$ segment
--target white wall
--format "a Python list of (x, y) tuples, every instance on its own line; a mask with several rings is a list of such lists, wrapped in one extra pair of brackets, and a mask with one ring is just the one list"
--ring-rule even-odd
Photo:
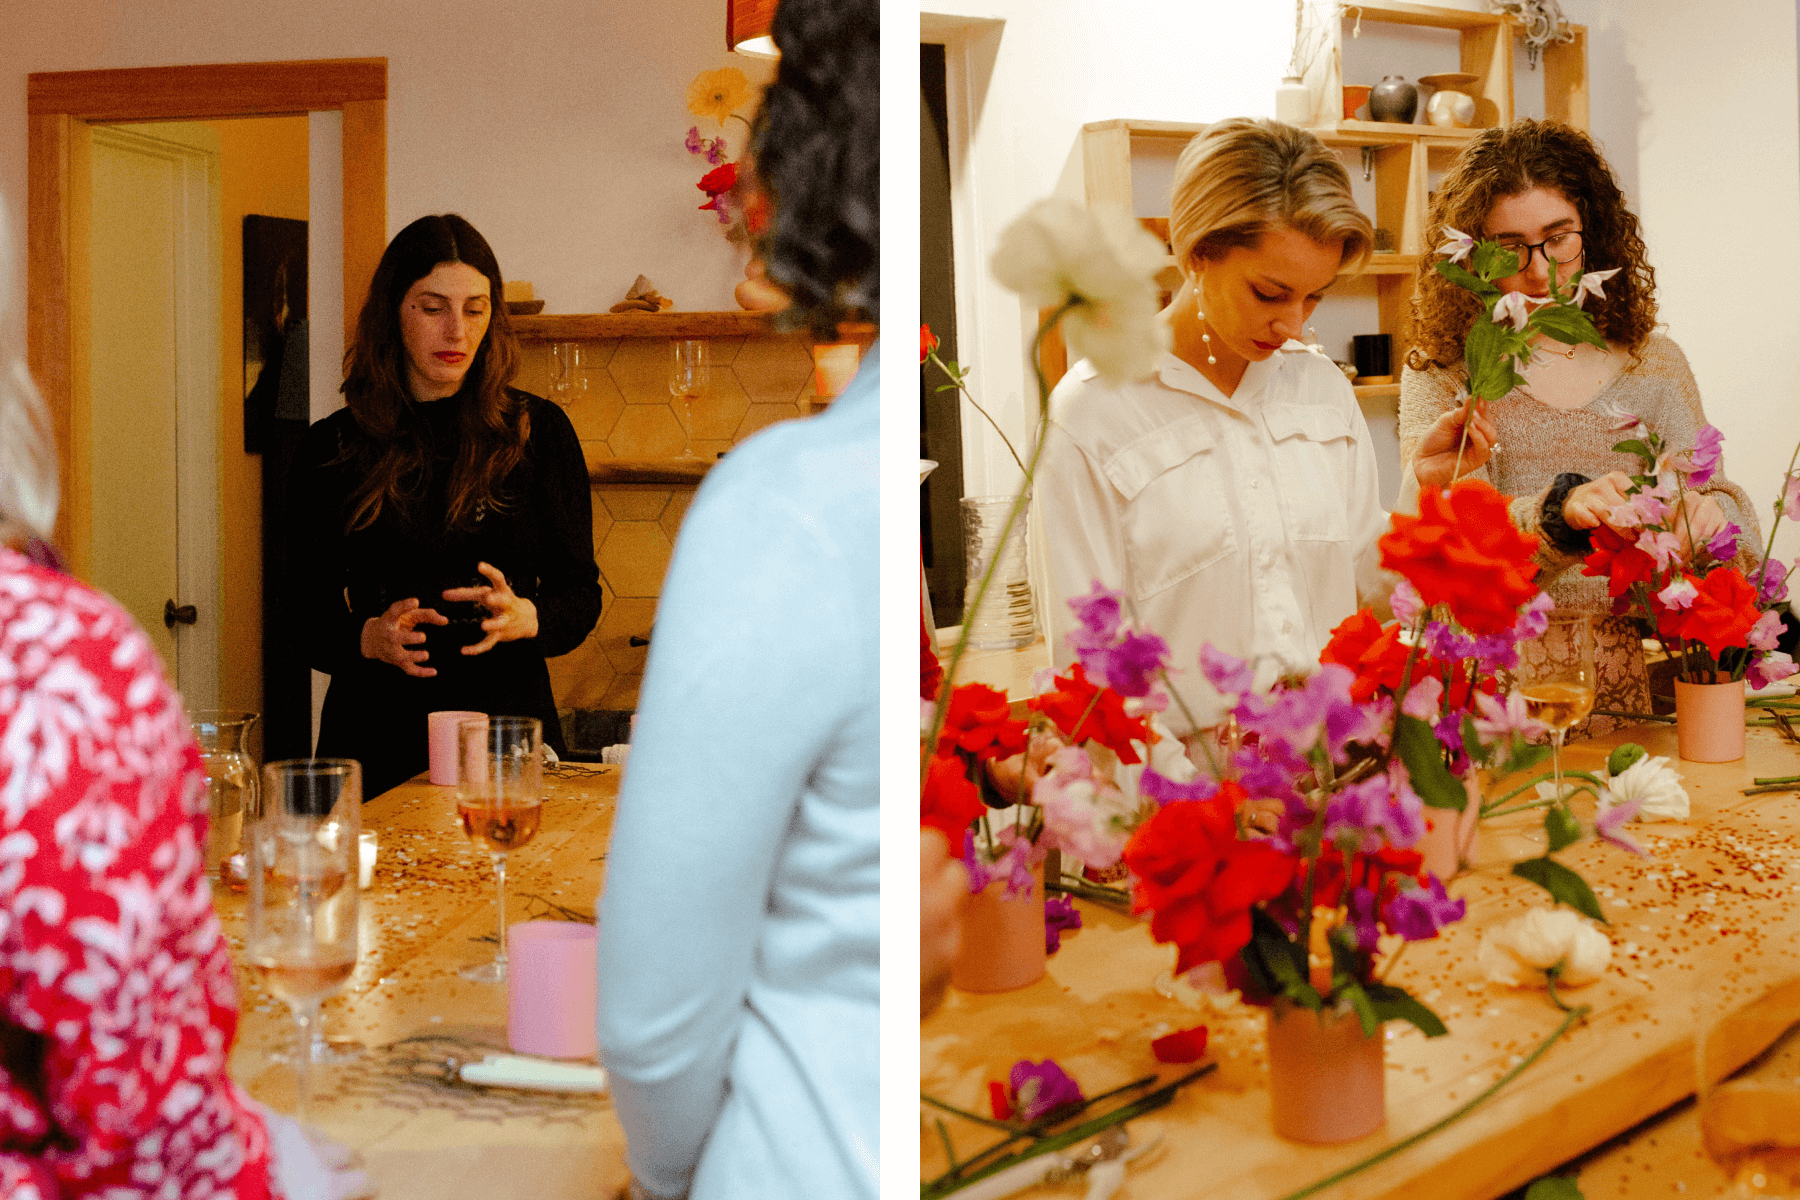
[[(1800, 429), (1800, 314), (1787, 295), (1800, 270), (1800, 104), (1794, 0), (1738, 0), (1702, 15), (1682, 0), (1562, 0), (1566, 16), (1589, 29), (1590, 124), (1644, 220), (1663, 319), (1691, 359), (1712, 421), (1726, 432), (1727, 470), (1752, 493), (1764, 522)], [(964, 352), (1015, 431), (1026, 430), (1036, 390), (1028, 386), (1021, 353), (1031, 315), (989, 281), (984, 264), (1001, 227), (1030, 201), (1059, 189), (1079, 198), (1082, 178), (1075, 144), (1083, 122), (1122, 117), (1198, 121), (1233, 115), (1273, 115), (1273, 94), (1292, 45), (1291, 0), (1247, 0), (1234, 4), (1124, 4), (1102, 0), (921, 0), (923, 37), (950, 45), (953, 87), (959, 70), (973, 82), (968, 155), (952, 169), (959, 172), (958, 297)], [(965, 419), (966, 484), (971, 494), (1007, 488), (1017, 471), (986, 429)], [(1429, 49), (1418, 36), (1398, 35), (1390, 52), (1378, 52), (1371, 22), (1346, 58), (1396, 61)], [(1541, 75), (1525, 71), (1521, 52), (1516, 105), (1522, 115), (1542, 114)], [(1777, 554), (1800, 550), (1800, 529), (1784, 524)], [(1484, 0), (1436, 0), (1444, 6), (1486, 10)]]
[[(694, 185), (707, 168), (681, 145), (693, 118), (685, 108), (685, 86), (699, 71), (736, 64), (758, 85), (770, 77), (766, 65), (724, 50), (724, 0), (537, 0), (511, 5), (459, 0), (311, 0), (287, 6), (252, 0), (59, 0), (0, 0), (0, 184), (0, 193), (22, 225), (26, 180), (25, 74), (32, 72), (202, 63), (356, 57), (388, 58), (388, 233), (429, 212), (459, 211), (490, 239), (507, 277), (533, 281), (549, 312), (602, 312), (622, 297), (638, 273), (646, 274), (683, 309), (735, 309), (730, 291), (741, 278), (743, 256), (725, 242)], [(742, 143), (742, 126), (734, 121), (727, 136), (734, 152)], [(7, 336), (23, 338), (22, 318)]]

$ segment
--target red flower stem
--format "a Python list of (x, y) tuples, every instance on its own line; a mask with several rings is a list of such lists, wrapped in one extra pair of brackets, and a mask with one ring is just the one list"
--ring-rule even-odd
[[(1080, 302), (1076, 297), (1070, 297), (1042, 321), (1032, 344), (1031, 357), (1039, 388), (1039, 418), (1037, 443), (1023, 481), (1000, 535), (999, 544), (1004, 545), (1027, 501), (1035, 471), (1044, 449), (1048, 412), (1048, 389), (1039, 356), (1042, 341), (1048, 332)], [(947, 716), (948, 703), (940, 703), (936, 708), (931, 728), (921, 748), (921, 789), (928, 773), (930, 756), (937, 743)], [(966, 612), (963, 625), (945, 673), (944, 694), (948, 694), (955, 686), (956, 675), (968, 646), (970, 628)], [(1001, 556), (995, 553), (978, 587), (971, 609), (977, 609), (989, 590)]]
[(1582, 1005), (1569, 1011), (1561, 1024), (1527, 1057), (1478, 1095), (1437, 1122), (1387, 1147), (1351, 1166), (1285, 1196), (1280, 1200), (1301, 1200), (1318, 1194), (1408, 1149), (1453, 1124), (1484, 1103), (1544, 1055), (1555, 1042), (1561, 1038), (1576, 1021), (1586, 1016), (1592, 1010), (1590, 1005)]

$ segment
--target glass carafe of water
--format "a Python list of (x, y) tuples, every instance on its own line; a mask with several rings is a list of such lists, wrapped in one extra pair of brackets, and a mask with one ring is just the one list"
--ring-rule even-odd
[(246, 886), (242, 836), (246, 821), (255, 819), (259, 813), (258, 769), (246, 746), (250, 729), (259, 718), (258, 713), (230, 710), (194, 712), (191, 723), (208, 779), (210, 823), (205, 862), (208, 876), (236, 891)]

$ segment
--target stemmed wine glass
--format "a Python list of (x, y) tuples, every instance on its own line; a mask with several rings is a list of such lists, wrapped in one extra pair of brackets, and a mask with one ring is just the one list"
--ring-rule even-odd
[(543, 793), (543, 750), (541, 722), (537, 718), (495, 716), (461, 722), (458, 728), (459, 778), (457, 793), (458, 819), (465, 834), (476, 844), (486, 846), (492, 855), (497, 880), (498, 954), (492, 962), (460, 971), (463, 977), (477, 982), (496, 983), (506, 980), (507, 936), (504, 897), (507, 853), (528, 843), (540, 827)]
[(297, 1079), (299, 1120), (306, 1120), (312, 1045), (322, 1000), (342, 987), (354, 971), (358, 952), (358, 865), (362, 794), (359, 763), (340, 759), (302, 759), (266, 764), (261, 812), (251, 831), (246, 951), (249, 962), (262, 976), (270, 992), (288, 1003), (298, 1026), (298, 1042), (292, 1057)]
[(1596, 693), (1593, 618), (1587, 613), (1551, 612), (1547, 627), (1530, 662), (1521, 661), (1518, 674), (1528, 715), (1548, 726), (1552, 734), (1554, 794), (1558, 803), (1562, 801), (1564, 790), (1560, 755), (1567, 730), (1586, 718), (1594, 706)]
[(692, 339), (673, 341), (673, 363), (669, 380), (669, 389), (672, 397), (683, 401), (685, 413), (685, 441), (682, 458), (694, 458), (693, 443), (693, 401), (705, 392), (708, 381), (707, 343), (703, 340)]

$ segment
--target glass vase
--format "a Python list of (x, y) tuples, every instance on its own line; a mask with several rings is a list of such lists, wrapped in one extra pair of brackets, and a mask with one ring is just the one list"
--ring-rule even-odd
[[(1030, 644), (1037, 636), (1029, 577), (1027, 550), (1028, 503), (1020, 512), (1003, 544), (1001, 535), (1016, 498), (1009, 496), (966, 497), (961, 500), (967, 578), (963, 619), (971, 649), (1010, 649)], [(989, 565), (999, 559), (992, 581), (977, 605), (977, 596)]]
[(205, 860), (208, 877), (234, 890), (242, 890), (246, 884), (243, 831), (246, 821), (254, 821), (259, 814), (258, 770), (247, 746), (248, 733), (260, 714), (243, 711), (219, 710), (193, 713), (191, 725), (208, 779), (209, 829)]

